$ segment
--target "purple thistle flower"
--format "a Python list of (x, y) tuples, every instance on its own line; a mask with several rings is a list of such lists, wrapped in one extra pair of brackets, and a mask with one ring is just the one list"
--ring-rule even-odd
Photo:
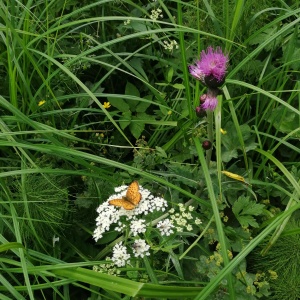
[(206, 101), (203, 103), (201, 107), (205, 110), (209, 110), (213, 111), (216, 107), (218, 103), (218, 102), (217, 98), (213, 97), (212, 98), (208, 97), (207, 97)]
[(211, 110), (211, 111), (215, 110), (216, 107), (218, 103), (217, 96), (219, 91), (216, 89), (210, 89), (208, 88), (206, 96), (204, 102), (201, 104), (201, 108), (205, 110)]
[(222, 49), (218, 46), (215, 51), (210, 45), (205, 52), (204, 49), (200, 55), (200, 59), (196, 61), (195, 65), (189, 65), (189, 71), (192, 76), (199, 80), (204, 84), (209, 87), (215, 88), (222, 85), (224, 82), (227, 68), (228, 60), (228, 55), (223, 54)]
[(200, 68), (199, 63), (201, 61), (197, 61), (196, 64), (197, 65), (190, 65), (189, 67), (189, 71), (192, 76), (201, 81), (204, 83), (204, 78), (205, 74), (203, 72)]

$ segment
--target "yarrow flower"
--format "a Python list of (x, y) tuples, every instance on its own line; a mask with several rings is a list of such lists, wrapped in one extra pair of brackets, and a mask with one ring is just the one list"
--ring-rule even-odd
[(113, 249), (113, 253), (112, 260), (116, 266), (120, 267), (125, 266), (128, 261), (130, 258), (130, 254), (127, 253), (127, 251), (126, 247), (122, 245), (122, 242), (116, 244)]
[(218, 46), (215, 51), (212, 47), (208, 47), (206, 51), (201, 51), (200, 59), (196, 61), (195, 65), (189, 66), (189, 70), (192, 76), (199, 80), (204, 84), (209, 87), (214, 88), (221, 86), (224, 82), (228, 61), (228, 55), (223, 54), (222, 49)]
[(141, 239), (139, 239), (135, 241), (133, 245), (133, 252), (135, 257), (142, 257), (142, 259), (145, 255), (148, 256), (150, 255), (150, 252), (148, 251), (150, 248), (150, 246), (146, 244), (145, 240)]
[(157, 224), (157, 228), (158, 228), (162, 236), (164, 235), (168, 236), (174, 232), (172, 229), (174, 226), (172, 223), (172, 221), (168, 219), (164, 219), (166, 220), (161, 221)]
[(139, 219), (141, 220), (132, 220), (130, 226), (130, 228), (132, 232), (133, 236), (135, 236), (139, 234), (139, 233), (143, 233), (146, 232), (146, 227), (145, 220), (143, 219)]
[(162, 10), (159, 8), (151, 10), (151, 13), (150, 18), (154, 21), (155, 21), (159, 18), (163, 18)]
[(108, 199), (97, 208), (98, 215), (96, 219), (96, 227), (94, 231), (93, 238), (97, 241), (102, 238), (104, 233), (110, 230), (112, 226), (116, 226), (115, 230), (121, 232), (127, 229), (129, 222), (129, 226), (134, 236), (140, 233), (144, 233), (146, 229), (145, 220), (138, 220), (138, 217), (144, 216), (154, 212), (160, 211), (163, 212), (165, 211), (168, 205), (166, 200), (160, 197), (154, 197), (149, 190), (139, 186), (139, 192), (141, 195), (141, 200), (135, 208), (131, 210), (127, 210), (122, 207), (117, 207), (110, 204), (109, 205), (109, 201), (115, 199), (122, 199), (122, 197), (126, 196), (128, 186), (124, 185), (115, 188), (116, 194), (111, 195)]
[(170, 42), (166, 40), (165, 41), (164, 39), (163, 44), (164, 49), (169, 51), (172, 52), (174, 48), (177, 49), (179, 48), (178, 44), (176, 40), (171, 40)]

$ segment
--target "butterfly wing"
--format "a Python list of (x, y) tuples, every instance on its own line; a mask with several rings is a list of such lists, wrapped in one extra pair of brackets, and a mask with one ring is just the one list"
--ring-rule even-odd
[(131, 210), (135, 208), (135, 205), (130, 202), (129, 201), (125, 199), (125, 197), (121, 199), (114, 199), (109, 201), (109, 204), (120, 207), (122, 207), (127, 210)]
[(140, 193), (139, 192), (139, 185), (137, 181), (133, 181), (129, 186), (127, 191), (126, 194), (126, 200), (127, 200), (133, 204), (135, 207), (140, 202), (141, 198), (142, 198)]

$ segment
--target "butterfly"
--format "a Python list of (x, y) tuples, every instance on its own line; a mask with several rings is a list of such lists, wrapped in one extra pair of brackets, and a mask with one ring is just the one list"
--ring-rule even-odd
[(123, 196), (122, 199), (114, 199), (109, 201), (109, 204), (116, 206), (122, 207), (127, 210), (131, 210), (135, 208), (139, 203), (142, 197), (140, 193), (139, 192), (139, 185), (137, 181), (133, 181), (128, 187), (126, 194), (126, 196)]

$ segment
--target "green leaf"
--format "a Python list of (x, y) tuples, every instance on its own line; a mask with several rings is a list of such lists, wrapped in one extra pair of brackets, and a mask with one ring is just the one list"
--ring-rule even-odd
[(137, 140), (141, 135), (144, 129), (145, 125), (145, 123), (141, 121), (138, 117), (134, 116), (132, 118), (133, 122), (131, 122), (129, 127), (132, 134)]
[[(259, 45), (263, 43), (267, 40), (271, 38), (272, 36), (278, 32), (278, 30), (277, 26), (274, 25), (274, 26), (267, 28), (264, 31), (257, 35), (249, 41), (250, 46), (251, 45), (255, 45), (259, 44)], [(273, 40), (275, 42), (267, 44), (265, 47), (266, 50), (269, 51), (282, 44), (282, 38), (280, 35), (277, 39)]]
[(271, 114), (267, 119), (267, 121), (273, 125), (276, 129), (283, 133), (289, 133), (293, 131), (299, 127), (299, 118), (297, 118), (295, 113), (293, 112), (287, 111), (286, 107), (280, 106), (272, 110)]
[(174, 69), (171, 67), (170, 67), (167, 72), (166, 77), (167, 82), (170, 83), (172, 82), (172, 80), (174, 73)]
[(155, 147), (158, 155), (164, 158), (167, 158), (167, 155), (165, 151), (160, 147), (157, 146)]
[(241, 226), (246, 227), (250, 226), (258, 228), (258, 224), (253, 216), (257, 216), (263, 213), (264, 205), (262, 204), (258, 204), (254, 201), (250, 201), (249, 197), (241, 196), (240, 196), (237, 201), (233, 204), (232, 210), (235, 216), (241, 225)]
[[(125, 94), (128, 95), (134, 96), (136, 97), (140, 97), (140, 95), (139, 91), (136, 87), (136, 86), (129, 82), (126, 85), (125, 90)], [(130, 109), (132, 112), (136, 111), (136, 107), (140, 102), (137, 100), (126, 99), (126, 101), (130, 107)]]
[[(232, 122), (228, 122), (224, 127), (228, 134), (222, 135), (222, 143), (225, 149), (222, 150), (222, 159), (225, 163), (229, 161), (233, 158), (237, 158), (238, 154), (237, 150), (243, 150), (240, 143), (239, 139), (238, 134), (233, 123)], [(245, 151), (247, 152), (256, 148), (257, 144), (254, 142), (255, 138), (256, 137), (251, 134), (251, 128), (246, 124), (244, 124), (240, 126), (240, 130), (244, 141), (245, 147)]]
[(9, 243), (8, 243), (0, 245), (0, 252), (5, 252), (12, 249), (19, 248), (24, 248), (24, 246), (20, 243), (15, 242), (11, 242)]
[(113, 107), (115, 107), (121, 111), (122, 112), (126, 112), (130, 110), (128, 109), (130, 109), (128, 104), (121, 98), (113, 97), (107, 97), (107, 99)]
[(182, 84), (178, 84), (180, 83), (172, 85), (175, 89), (181, 90), (185, 89), (185, 86)]
[(238, 156), (238, 154), (237, 150), (234, 149), (229, 151), (223, 150), (222, 153), (222, 161), (224, 162), (228, 162), (233, 158), (237, 158)]
[(121, 129), (124, 130), (129, 124), (130, 126), (131, 120), (131, 112), (129, 111), (125, 112), (122, 115), (122, 117), (120, 117), (119, 121)]
[(143, 60), (139, 58), (134, 58), (129, 61), (129, 64), (141, 74), (146, 81), (150, 81), (149, 80), (146, 73), (145, 72), (142, 66), (143, 66)]
[[(141, 103), (140, 101), (136, 107), (136, 112), (145, 112), (147, 109), (151, 104), (152, 103), (148, 102), (141, 101)], [(149, 95), (145, 97), (143, 97), (147, 100), (151, 100), (153, 98), (151, 97), (153, 96)]]

